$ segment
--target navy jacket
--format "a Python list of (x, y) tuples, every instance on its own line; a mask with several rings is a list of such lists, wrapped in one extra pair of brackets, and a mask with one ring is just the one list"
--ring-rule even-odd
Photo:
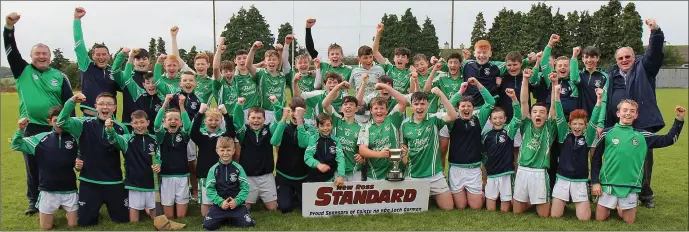
[(638, 111), (639, 112), (638, 118), (634, 123), (634, 127), (644, 129), (652, 132), (656, 132), (662, 129), (665, 125), (662, 115), (657, 104), (656, 91), (656, 77), (661, 67), (664, 56), (663, 50), (664, 36), (661, 28), (651, 31), (650, 40), (648, 48), (643, 55), (637, 56), (635, 62), (627, 74), (626, 94), (614, 94), (615, 89), (612, 84), (615, 79), (622, 78), (618, 66), (614, 65), (606, 71), (610, 78), (606, 84), (607, 96), (603, 99), (607, 101), (606, 113), (606, 127), (613, 126), (618, 120), (615, 113), (617, 109), (617, 105), (622, 99), (612, 97), (614, 96), (624, 96), (624, 98), (631, 99), (637, 102), (639, 106)]

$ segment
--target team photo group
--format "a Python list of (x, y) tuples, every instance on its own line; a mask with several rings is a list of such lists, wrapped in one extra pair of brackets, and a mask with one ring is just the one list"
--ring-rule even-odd
[[(663, 63), (664, 32), (652, 17), (643, 21), (651, 31), (646, 51), (635, 51), (630, 47), (621, 47), (614, 52), (615, 65), (599, 68), (600, 50), (592, 46), (571, 47), (571, 54), (553, 54), (553, 48), (562, 45), (559, 34), (540, 35), (550, 40), (543, 50), (522, 54), (513, 50), (504, 57), (492, 57), (491, 41), (478, 40), (468, 49), (441, 57), (429, 57), (403, 47), (394, 48), (394, 58), (382, 56), (379, 45), (385, 25), (378, 23), (373, 43), (357, 48), (358, 65), (345, 65), (342, 47), (335, 42), (324, 51), (316, 51), (312, 35), (317, 19), (306, 19), (305, 34), (306, 53), (289, 56), (295, 36), (291, 34), (268, 50), (260, 40), (242, 50), (228, 51), (226, 38), (220, 37), (213, 57), (201, 52), (194, 57), (192, 68), (180, 57), (176, 36), (184, 29), (174, 26), (170, 29), (172, 52), (149, 61), (149, 51), (132, 45), (114, 53), (101, 43), (87, 49), (82, 30), (86, 9), (74, 8), (73, 39), (82, 88), (74, 91), (66, 74), (51, 66), (51, 49), (43, 43), (32, 45), (29, 60), (21, 55), (13, 32), (31, 27), (20, 24), (20, 13), (7, 14), (3, 32), (7, 61), (16, 80), (20, 119), (11, 141), (11, 149), (24, 153), (27, 176), (28, 215), (39, 214), (40, 229), (53, 229), (57, 212), (64, 209), (69, 227), (85, 227), (99, 224), (101, 206), (105, 205), (110, 219), (118, 224), (152, 220), (158, 230), (182, 229), (183, 225), (169, 220), (186, 217), (190, 204), (198, 204), (203, 228), (184, 228), (216, 230), (224, 226), (251, 227), (260, 222), (250, 215), (252, 210), (279, 210), (282, 214), (297, 213), (307, 199), (303, 199), (302, 184), (326, 182), (334, 188), (351, 182), (382, 181), (427, 181), (431, 204), (439, 210), (487, 210), (521, 214), (533, 207), (539, 217), (563, 217), (566, 210), (575, 211), (576, 219), (605, 221), (609, 216), (634, 224), (637, 206), (656, 207), (651, 184), (653, 149), (671, 146), (679, 139), (687, 109), (676, 105), (674, 112), (662, 112), (676, 117), (667, 134), (655, 134), (666, 126), (656, 100), (656, 77)], [(254, 55), (263, 53), (264, 61), (254, 64)], [(232, 60), (222, 60), (223, 54), (231, 54)], [(121, 118), (115, 117), (121, 104)]]

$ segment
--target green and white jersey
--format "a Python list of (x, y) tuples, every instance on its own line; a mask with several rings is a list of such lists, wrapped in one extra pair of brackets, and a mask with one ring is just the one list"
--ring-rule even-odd
[(233, 78), (232, 82), (228, 82), (224, 77), (221, 81), (215, 80), (213, 82), (213, 93), (215, 96), (218, 105), (221, 104), (225, 104), (225, 109), (233, 109), (237, 102), (238, 94), (237, 82)]
[(550, 162), (550, 148), (556, 136), (555, 132), (556, 128), (556, 120), (551, 118), (546, 121), (542, 128), (539, 129), (535, 128), (533, 121), (529, 118), (525, 118), (521, 127), (522, 139), (521, 148), (519, 152), (518, 162), (520, 166), (538, 169), (545, 169), (549, 168)]
[(242, 97), (246, 99), (246, 101), (243, 105), (244, 110), (254, 107), (260, 106), (261, 101), (261, 97), (259, 95), (258, 89), (258, 85), (256, 81), (256, 77), (253, 77), (249, 74), (240, 75), (237, 71), (233, 79), (233, 82), (237, 82), (236, 85), (237, 87), (238, 97)]
[[(435, 113), (437, 112), (439, 107), (438, 106), (439, 99), (436, 95), (429, 92), (428, 93), (428, 100), (429, 104), (428, 113)], [(423, 90), (425, 83), (430, 76), (430, 72), (425, 75), (418, 74), (418, 79), (420, 91), (424, 91)], [(438, 73), (434, 78), (433, 82), (436, 82), (438, 78)]]
[(375, 63), (370, 69), (365, 69), (360, 65), (353, 68), (351, 73), (351, 77), (349, 78), (350, 86), (353, 86), (355, 91), (358, 91), (359, 87), (362, 85), (363, 79), (362, 77), (364, 73), (368, 74), (368, 81), (366, 84), (364, 92), (364, 96), (371, 94), (376, 92), (375, 88), (375, 84), (378, 83), (379, 78), (386, 73), (383, 67)]
[(161, 83), (168, 86), (162, 89), (158, 88), (159, 93), (163, 95), (175, 93), (180, 91), (180, 77), (179, 73), (175, 78), (169, 78), (166, 73), (163, 73), (163, 66), (160, 64), (154, 64), (154, 81), (157, 86), (161, 86)]
[(404, 94), (408, 93), (408, 89), (410, 88), (410, 72), (408, 68), (402, 69), (397, 68), (395, 65), (391, 64), (387, 58), (385, 63), (381, 65), (384, 70), (386, 75), (387, 75), (393, 79), (393, 88), (397, 91)]
[(210, 100), (213, 95), (213, 84), (214, 80), (209, 76), (203, 77), (197, 74), (195, 77), (197, 84), (194, 90), (195, 95), (200, 99), (201, 103), (204, 103), (209, 104)]
[[(433, 87), (438, 87), (447, 97), (449, 99), (454, 95), (458, 93), (460, 89), (461, 85), (465, 80), (461, 76), (456, 79), (452, 78), (448, 72), (444, 72), (438, 71), (436, 73), (436, 77), (433, 81)], [(444, 110), (444, 106), (438, 102), (440, 108)]]
[(323, 76), (322, 82), (325, 83), (325, 77), (327, 72), (332, 71), (340, 75), (341, 76), (343, 81), (348, 81), (351, 75), (352, 71), (352, 67), (348, 66), (343, 63), (339, 64), (341, 65), (336, 67), (330, 64), (325, 62), (321, 62), (320, 66), (321, 74), (322, 78)]
[(355, 119), (352, 123), (349, 123), (343, 118), (338, 114), (332, 114), (331, 117), (333, 121), (334, 134), (334, 138), (338, 139), (342, 147), (344, 153), (345, 163), (345, 171), (347, 175), (351, 174), (361, 169), (361, 164), (356, 162), (354, 156), (359, 153), (357, 142), (361, 128), (361, 124), (360, 126)]
[(445, 113), (427, 114), (425, 119), (417, 124), (412, 117), (407, 118), (402, 124), (400, 129), (401, 143), (407, 145), (409, 150), (408, 155), (407, 172), (407, 176), (414, 178), (423, 178), (432, 176), (443, 171), (439, 149), (439, 132), (446, 123), (444, 119)]
[[(386, 147), (393, 149), (399, 148), (400, 140), (398, 129), (402, 122), (402, 114), (395, 108), (380, 125), (377, 124), (371, 120), (366, 124), (361, 127), (358, 140), (358, 145), (366, 145), (370, 149), (374, 151), (380, 151)], [(392, 167), (392, 163), (386, 158), (372, 158), (367, 159), (368, 171), (367, 176), (373, 180), (384, 180), (388, 172)]]
[[(325, 112), (323, 108), (322, 103), (328, 93), (324, 90), (315, 90), (310, 92), (303, 92), (301, 96), (305, 99), (307, 108), (306, 109), (307, 111), (304, 118), (311, 119), (316, 118), (320, 114)], [(333, 111), (331, 111), (341, 115), (340, 109), (342, 104), (342, 98), (345, 96), (343, 92), (340, 92), (339, 96), (331, 102), (331, 106), (333, 107)]]
[(259, 69), (255, 72), (259, 82), (260, 93), (262, 97), (261, 106), (266, 110), (272, 110), (272, 104), (268, 98), (273, 95), (277, 97), (277, 101), (280, 106), (285, 106), (285, 96), (287, 79), (289, 79), (290, 74), (284, 74), (278, 71), (276, 75), (272, 75), (265, 69)]
[[(302, 77), (301, 78), (298, 82), (299, 87), (302, 92), (307, 92), (314, 91), (315, 89), (314, 84), (315, 80), (315, 76), (311, 75), (313, 73), (311, 72), (305, 72), (307, 73), (302, 73)], [(293, 78), (298, 73), (291, 69), (290, 73), (289, 80), (287, 84), (290, 88), (292, 91), (294, 94)]]

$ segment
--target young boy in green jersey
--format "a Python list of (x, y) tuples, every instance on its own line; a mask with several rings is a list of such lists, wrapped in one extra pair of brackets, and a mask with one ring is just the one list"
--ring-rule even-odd
[(447, 98), (438, 87), (431, 89), (431, 93), (437, 95), (448, 110), (448, 112), (435, 115), (426, 113), (429, 107), (427, 94), (424, 92), (416, 92), (412, 94), (411, 99), (413, 116), (404, 120), (400, 128), (401, 145), (407, 153), (407, 176), (413, 179), (417, 178), (430, 180), (430, 195), (434, 196), (439, 208), (445, 210), (453, 210), (453, 198), (449, 190), (448, 184), (443, 172), (442, 162), (440, 161), (438, 133), (441, 128), (457, 119), (458, 114)]
[(384, 180), (393, 163), (388, 160), (390, 155), (389, 150), (399, 148), (399, 144), (400, 138), (398, 133), (398, 129), (402, 122), (402, 112), (406, 111), (407, 101), (405, 97), (390, 85), (379, 83), (375, 84), (376, 89), (386, 89), (394, 97), (397, 102), (397, 107), (389, 111), (387, 105), (388, 101), (380, 97), (373, 98), (370, 103), (371, 107), (371, 114), (372, 118), (369, 123), (362, 126), (359, 135), (357, 143), (359, 146), (359, 153), (362, 157), (367, 159), (368, 170), (367, 179), (372, 180)]
[(150, 122), (146, 113), (142, 110), (137, 110), (132, 113), (132, 117), (131, 125), (133, 129), (133, 133), (121, 135), (116, 134), (113, 128), (113, 123), (111, 119), (106, 120), (105, 124), (106, 128), (106, 133), (109, 143), (113, 145), (122, 152), (125, 160), (125, 189), (128, 189), (129, 222), (138, 222), (140, 211), (145, 211), (151, 218), (155, 218), (156, 214), (155, 209), (155, 196), (154, 173), (160, 172), (160, 154), (157, 150), (157, 143), (154, 137), (148, 133), (147, 128)]
[(680, 106), (675, 107), (676, 117), (672, 127), (666, 135), (660, 135), (640, 129), (636, 129), (632, 126), (638, 115), (638, 103), (632, 100), (624, 99), (618, 105), (617, 116), (620, 121), (611, 128), (606, 128), (594, 143), (597, 149), (604, 149), (603, 155), (597, 154), (592, 157), (591, 177), (593, 185), (591, 194), (600, 196), (596, 210), (596, 220), (603, 221), (607, 219), (612, 209), (619, 207), (618, 214), (624, 221), (630, 224), (635, 222), (638, 194), (641, 190), (641, 182), (645, 157), (649, 148), (661, 148), (673, 145), (678, 139), (683, 126), (686, 109)]
[[(237, 83), (234, 78), (235, 74), (235, 63), (231, 61), (222, 61), (221, 56), (226, 50), (225, 40), (223, 36), (219, 40), (218, 47), (213, 58), (213, 80), (214, 78), (213, 87), (213, 93), (218, 104), (223, 104), (227, 110), (233, 110), (238, 96), (238, 92)], [(221, 127), (225, 127), (222, 124)]]
[[(364, 124), (368, 122), (371, 118), (370, 105), (371, 100), (376, 97), (380, 97), (387, 101), (387, 105), (389, 112), (395, 107), (397, 103), (393, 97), (392, 99), (390, 92), (383, 88), (379, 89), (376, 89), (376, 92), (364, 96), (365, 92), (365, 85), (363, 84), (357, 89), (357, 99), (359, 102), (360, 107), (355, 116), (359, 124)], [(378, 78), (378, 83), (393, 86), (393, 79), (386, 75), (384, 75)], [(367, 74), (364, 74), (363, 83), (368, 83), (369, 79)], [(406, 99), (409, 95), (404, 95)], [(403, 113), (403, 118), (405, 115)]]
[(494, 211), (497, 207), (497, 202), (500, 201), (500, 208), (501, 212), (509, 212), (512, 198), (512, 190), (513, 176), (515, 169), (514, 161), (515, 159), (514, 147), (515, 139), (518, 129), (521, 124), (521, 115), (519, 102), (514, 89), (509, 88), (505, 90), (506, 94), (512, 101), (512, 108), (517, 116), (510, 120), (508, 125), (505, 125), (506, 119), (506, 111), (500, 107), (496, 107), (492, 109), (489, 119), (493, 126), (490, 130), (483, 130), (482, 135), (481, 142), (486, 153), (486, 159), (484, 163), (487, 177), (485, 188), (486, 205), (488, 210)]
[[(461, 74), (461, 67), (463, 58), (460, 54), (455, 52), (450, 54), (446, 63), (440, 62), (443, 66), (442, 70), (446, 72), (446, 75), (441, 76), (444, 78), (434, 78), (433, 87), (438, 87), (450, 99), (459, 91), (461, 84), (465, 81)], [(441, 158), (442, 163), (445, 168), (446, 157), (450, 142), (449, 133), (447, 126), (444, 126), (439, 133), (440, 139), (439, 139)]]
[(212, 77), (208, 75), (208, 71), (209, 66), (210, 58), (207, 54), (203, 53), (198, 53), (194, 58), (194, 66), (196, 73), (195, 77), (197, 84), (194, 90), (195, 94), (198, 96), (201, 103), (209, 104), (213, 93), (212, 85), (214, 81)]
[(410, 85), (410, 77), (409, 79), (410, 72), (407, 66), (411, 53), (409, 49), (401, 47), (394, 49), (394, 64), (392, 64), (379, 52), (379, 44), (381, 35), (384, 28), (384, 24), (379, 23), (377, 27), (377, 31), (372, 48), (375, 61), (384, 68), (385, 74), (393, 79), (393, 87), (399, 92), (405, 94), (409, 93)]
[(345, 168), (344, 181), (361, 181), (363, 177), (361, 170), (361, 165), (364, 161), (359, 152), (359, 148), (357, 145), (357, 139), (362, 125), (355, 120), (355, 113), (358, 108), (358, 103), (357, 99), (351, 96), (342, 97), (342, 102), (341, 109), (342, 115), (335, 113), (331, 105), (333, 100), (339, 96), (339, 90), (349, 88), (349, 82), (342, 82), (336, 86), (327, 96), (323, 101), (323, 105), (325, 113), (331, 116), (334, 131), (334, 135), (342, 146), (345, 162)]
[[(320, 77), (325, 77), (327, 72), (332, 71), (336, 73), (340, 76), (343, 81), (349, 81), (349, 78), (352, 72), (352, 67), (348, 66), (343, 63), (344, 59), (342, 47), (336, 43), (332, 43), (334, 44), (329, 45), (327, 52), (327, 56), (329, 63), (322, 62), (322, 65), (316, 65), (317, 69), (317, 73), (320, 72)], [(311, 28), (316, 24), (316, 19), (310, 18), (306, 22), (306, 27), (305, 44), (307, 51), (312, 58), (314, 58), (315, 63), (317, 58), (320, 63), (318, 57), (319, 52), (315, 50), (314, 45), (313, 39), (311, 33)], [(317, 74), (315, 82), (316, 89), (321, 89), (322, 84), (327, 80), (320, 80)]]
[(304, 161), (309, 168), (307, 179), (308, 182), (328, 182), (332, 181), (336, 186), (342, 186), (344, 183), (345, 169), (345, 163), (344, 156), (341, 145), (337, 139), (331, 136), (332, 128), (333, 130), (332, 120), (330, 116), (326, 114), (320, 114), (317, 118), (318, 133), (311, 136), (304, 155)]
[[(301, 97), (305, 99), (307, 104), (306, 106), (307, 114), (314, 118), (321, 113), (326, 113), (322, 103), (326, 96), (334, 91), (335, 91), (335, 95), (330, 105), (335, 113), (341, 114), (340, 107), (342, 104), (342, 99), (345, 95), (346, 91), (349, 87), (349, 84), (345, 85), (341, 88), (334, 89), (341, 83), (344, 83), (341, 76), (333, 71), (331, 71), (325, 74), (325, 90), (317, 90), (302, 93), (301, 89), (299, 85), (293, 85), (294, 89), (294, 97)], [(303, 76), (299, 73), (295, 74), (294, 82), (297, 82)]]
[(235, 149), (236, 145), (232, 138), (226, 137), (217, 138), (216, 151), (219, 157), (218, 162), (211, 167), (206, 178), (205, 187), (208, 192), (207, 194), (210, 200), (213, 204), (204, 219), (202, 227), (208, 230), (216, 230), (226, 224), (238, 227), (253, 227), (256, 223), (249, 213), (245, 205), (243, 204), (249, 193), (250, 186), (245, 172), (242, 166), (233, 160), (233, 155), (236, 154)]
[[(273, 96), (277, 97), (277, 104), (282, 107), (285, 103), (285, 90), (291, 68), (288, 62), (283, 62), (283, 70), (279, 73), (278, 68), (281, 57), (279, 53), (275, 50), (266, 50), (264, 57), (266, 68), (262, 69), (257, 69), (250, 63), (246, 63), (245, 66), (251, 76), (255, 76), (259, 83), (260, 95), (263, 96)], [(264, 123), (267, 125), (275, 121), (275, 114), (272, 110), (272, 105), (268, 98), (262, 97), (261, 105), (265, 112), (265, 119)], [(255, 52), (263, 47), (262, 41), (256, 41), (252, 46), (247, 57), (248, 60), (253, 60)], [(290, 41), (286, 37), (285, 47), (288, 47)]]
[(315, 85), (316, 71), (309, 71), (310, 67), (310, 60), (308, 56), (304, 54), (295, 57), (296, 62), (297, 62), (294, 68), (291, 72), (290, 77), (294, 79), (297, 73), (301, 74), (301, 78), (297, 81), (293, 80), (288, 82), (289, 87), (292, 91), (292, 94), (294, 94), (294, 85), (299, 85), (301, 91), (308, 92), (315, 90)]
[[(430, 65), (427, 56), (423, 54), (416, 54), (413, 59), (414, 65), (413, 63), (413, 68), (415, 68), (410, 71), (418, 74), (416, 83), (411, 83), (412, 87), (410, 91), (411, 92), (424, 91), (425, 84), (430, 77), (429, 67)], [(429, 106), (428, 113), (434, 113), (438, 112), (438, 103), (437, 99), (435, 95), (429, 97)]]
[[(533, 105), (530, 113), (528, 103), (529, 99), (528, 80), (534, 73), (529, 69), (525, 69), (523, 73), (523, 77), (520, 100), (521, 104), (522, 119), (523, 123), (520, 129), (522, 136), (522, 143), (518, 159), (519, 167), (517, 168), (514, 187), (513, 202), (513, 210), (514, 214), (519, 214), (523, 212), (527, 209), (528, 205), (536, 205), (536, 209), (539, 216), (547, 218), (550, 214), (550, 200), (549, 195), (550, 189), (549, 178), (546, 171), (550, 164), (550, 149), (555, 137), (556, 126), (554, 104), (548, 109), (544, 103), (538, 102)], [(548, 119), (548, 112), (550, 112), (550, 116)]]

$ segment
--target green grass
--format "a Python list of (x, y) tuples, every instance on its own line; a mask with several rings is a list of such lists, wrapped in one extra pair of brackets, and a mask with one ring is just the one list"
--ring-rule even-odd
[[(653, 183), (657, 206), (655, 210), (639, 207), (637, 213), (637, 223), (633, 225), (626, 224), (615, 214), (606, 222), (578, 222), (571, 206), (567, 209), (564, 219), (538, 218), (533, 209), (520, 216), (482, 210), (456, 210), (444, 212), (431, 205), (430, 211), (421, 213), (368, 215), (364, 216), (338, 216), (330, 218), (303, 218), (300, 212), (295, 212), (288, 215), (282, 215), (278, 212), (268, 212), (260, 210), (252, 212), (258, 223), (254, 230), (687, 230), (687, 202), (688, 198), (687, 187), (687, 131), (685, 127), (684, 134), (674, 146), (656, 150)], [(1, 167), (1, 203), (0, 230), (39, 230), (38, 215), (26, 216), (22, 213), (28, 204), (25, 196), (25, 170), (21, 154), (10, 150), (9, 143), (2, 144)], [(688, 89), (662, 89), (657, 91), (661, 110), (668, 126), (659, 133), (666, 133), (672, 123), (675, 105), (687, 106)], [(6, 139), (11, 137), (16, 128), (18, 103), (16, 94), (4, 93), (0, 95), (2, 107), (2, 138)], [(85, 228), (75, 228), (82, 230), (154, 230), (150, 218), (136, 224), (116, 224), (111, 222), (104, 207), (101, 211), (101, 225)], [(187, 224), (186, 230), (201, 230), (202, 219), (200, 215), (198, 205), (190, 205), (188, 218), (175, 221)], [(56, 220), (57, 230), (67, 230), (64, 211), (59, 211)], [(230, 226), (221, 229), (233, 230)]]

